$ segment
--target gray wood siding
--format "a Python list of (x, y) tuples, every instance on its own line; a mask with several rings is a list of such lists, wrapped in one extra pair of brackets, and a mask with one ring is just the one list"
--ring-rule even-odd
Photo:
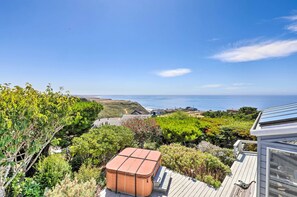
[(297, 135), (295, 134), (296, 135), (285, 136), (261, 137), (258, 141), (258, 189), (258, 197), (265, 197), (266, 195), (266, 167), (267, 149), (268, 147), (272, 148), (279, 149), (286, 151), (290, 151), (297, 152), (297, 146), (276, 143), (281, 141), (297, 139)]

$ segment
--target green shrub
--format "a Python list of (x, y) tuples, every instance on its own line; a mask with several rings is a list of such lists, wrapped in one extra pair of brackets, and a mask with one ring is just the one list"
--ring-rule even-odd
[(45, 191), (45, 196), (48, 197), (90, 197), (95, 196), (96, 190), (96, 183), (95, 179), (91, 179), (90, 181), (84, 182), (79, 182), (76, 178), (73, 180), (72, 181), (69, 175), (67, 175), (64, 180), (62, 180), (60, 184), (56, 185), (53, 189), (46, 192)]
[(202, 143), (201, 141), (197, 147), (197, 149), (201, 151), (202, 152), (210, 153), (212, 155), (218, 158), (226, 165), (231, 166), (235, 160), (236, 159), (234, 155), (233, 149), (221, 148), (210, 143), (205, 141), (202, 141)]
[[(183, 112), (177, 112), (167, 116), (156, 117), (156, 121), (161, 126), (162, 134), (166, 141), (170, 143), (175, 142), (185, 144), (198, 143), (202, 140), (208, 141), (218, 146), (226, 148), (232, 148), (234, 143), (239, 139), (255, 140), (255, 136), (250, 136), (250, 128), (252, 127), (253, 121), (248, 118), (243, 118), (233, 117), (233, 115), (223, 115), (229, 113), (225, 112), (212, 112), (204, 113), (208, 116), (204, 117), (198, 117), (200, 118), (193, 117)], [(245, 108), (241, 108), (240, 114), (248, 113), (252, 113), (254, 116), (253, 109)], [(214, 117), (210, 116), (215, 113)]]
[[(225, 165), (217, 158), (208, 153), (204, 153), (193, 148), (188, 148), (184, 146), (177, 144), (173, 144), (169, 145), (164, 145), (159, 148), (162, 154), (162, 164), (172, 170), (180, 173), (197, 179), (208, 183), (215, 187), (217, 187), (225, 177), (225, 176), (231, 172), (230, 168), (226, 165)], [(208, 176), (212, 177), (211, 180)]]
[(169, 142), (180, 142), (178, 143), (190, 142), (198, 139), (199, 137), (203, 135), (203, 134), (200, 128), (201, 126), (199, 121), (197, 118), (189, 116), (189, 115), (183, 112), (177, 112), (170, 115), (166, 116), (157, 117), (156, 119), (161, 128), (163, 137)]
[(24, 179), (25, 175), (22, 173), (18, 173), (20, 174), (17, 174), (15, 178), (13, 180), (9, 186), (6, 190), (6, 192), (7, 196), (14, 197), (16, 197), (22, 193), (22, 182)]
[(19, 196), (26, 197), (39, 197), (43, 195), (44, 191), (41, 187), (39, 183), (33, 178), (25, 178), (25, 176), (21, 173), (22, 174), (18, 174), (12, 182), (7, 190), (7, 196), (14, 197), (21, 197)]
[(70, 148), (71, 154), (74, 156), (80, 156), (85, 162), (89, 162), (91, 164), (101, 166), (99, 165), (104, 164), (116, 154), (120, 150), (126, 147), (133, 146), (134, 144), (134, 135), (132, 131), (124, 127), (120, 126), (112, 126), (107, 125), (92, 129), (88, 132), (79, 137), (73, 138), (73, 144)]
[(243, 120), (238, 120), (232, 117), (224, 117), (216, 118), (202, 117), (204, 118), (199, 118), (199, 121), (201, 125), (201, 130), (203, 131), (204, 137), (203, 135), (204, 140), (211, 142), (211, 143), (221, 147), (228, 148), (232, 148), (234, 143), (239, 139), (255, 140), (255, 137), (250, 135), (250, 128), (252, 127), (253, 121)]
[(39, 161), (36, 167), (37, 172), (36, 176), (37, 180), (41, 185), (42, 188), (47, 188), (45, 187), (51, 188), (61, 181), (65, 176), (67, 174), (71, 173), (71, 167), (62, 155), (58, 154), (53, 154)]
[(258, 108), (248, 107), (242, 107), (237, 111), (233, 111), (227, 112), (229, 111), (207, 111), (203, 113), (203, 116), (214, 118), (224, 118), (229, 117), (233, 118), (237, 120), (241, 120), (254, 121), (257, 117), (259, 113), (260, 112), (256, 109)]
[(221, 186), (221, 182), (217, 180), (215, 180), (212, 176), (208, 175), (207, 174), (204, 178), (204, 182), (208, 184), (213, 186), (215, 188), (219, 188)]
[(98, 183), (100, 176), (101, 172), (101, 168), (95, 167), (90, 166), (92, 165), (83, 164), (80, 168), (78, 172), (74, 175), (80, 183), (81, 182), (86, 182), (92, 180), (90, 179), (95, 179), (97, 183)]
[(159, 143), (155, 142), (145, 142), (144, 145), (145, 150), (146, 149), (153, 150), (157, 150), (159, 146)]
[(53, 138), (52, 142), (51, 140), (51, 145), (54, 146), (59, 146), (62, 140), (61, 138)]
[(42, 190), (41, 185), (32, 178), (25, 178), (25, 182), (24, 180), (23, 184), (22, 188), (23, 187), (22, 191), (23, 196), (28, 197), (39, 197), (43, 195), (43, 188)]
[(60, 138), (59, 145), (59, 146), (66, 147), (70, 145), (71, 140), (75, 137), (77, 137), (86, 132), (91, 128), (94, 121), (98, 116), (99, 112), (103, 109), (102, 105), (94, 101), (88, 101), (80, 99), (73, 107), (73, 116), (75, 117), (69, 124), (69, 125), (64, 127), (60, 132), (56, 134), (56, 138)]

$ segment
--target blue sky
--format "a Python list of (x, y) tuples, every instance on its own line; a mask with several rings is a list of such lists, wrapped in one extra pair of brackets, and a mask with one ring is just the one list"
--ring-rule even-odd
[(49, 82), (55, 88), (62, 86), (74, 94), (172, 94), (176, 95), (181, 94), (231, 94), (266, 95), (276, 94), (280, 95), (297, 94), (297, 0), (291, 0), (198, 0), (189, 1), (163, 0), (50, 0), (45, 1), (35, 0), (0, 0), (0, 83), (10, 83), (23, 86), (27, 81), (41, 91)]

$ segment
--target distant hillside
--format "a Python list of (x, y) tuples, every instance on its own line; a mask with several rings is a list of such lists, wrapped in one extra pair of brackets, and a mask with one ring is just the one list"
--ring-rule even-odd
[(101, 99), (96, 98), (93, 98), (89, 99), (100, 103), (103, 105), (104, 109), (100, 112), (99, 117), (101, 118), (120, 117), (125, 114), (130, 114), (136, 110), (144, 114), (149, 114), (149, 112), (142, 106), (139, 103), (130, 101), (122, 100)]

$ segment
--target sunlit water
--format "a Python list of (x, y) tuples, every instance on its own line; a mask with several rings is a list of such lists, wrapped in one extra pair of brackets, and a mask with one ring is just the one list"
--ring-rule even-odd
[(101, 98), (109, 98), (119, 100), (128, 100), (135, 101), (139, 103), (146, 108), (151, 109), (161, 109), (185, 107), (194, 107), (200, 110), (216, 110), (237, 109), (243, 106), (248, 106), (255, 107), (259, 109), (263, 109), (274, 106), (292, 103), (297, 102), (297, 95), (291, 96), (224, 96), (200, 96), (194, 95), (184, 96), (173, 96), (151, 95), (106, 95), (97, 97)]

